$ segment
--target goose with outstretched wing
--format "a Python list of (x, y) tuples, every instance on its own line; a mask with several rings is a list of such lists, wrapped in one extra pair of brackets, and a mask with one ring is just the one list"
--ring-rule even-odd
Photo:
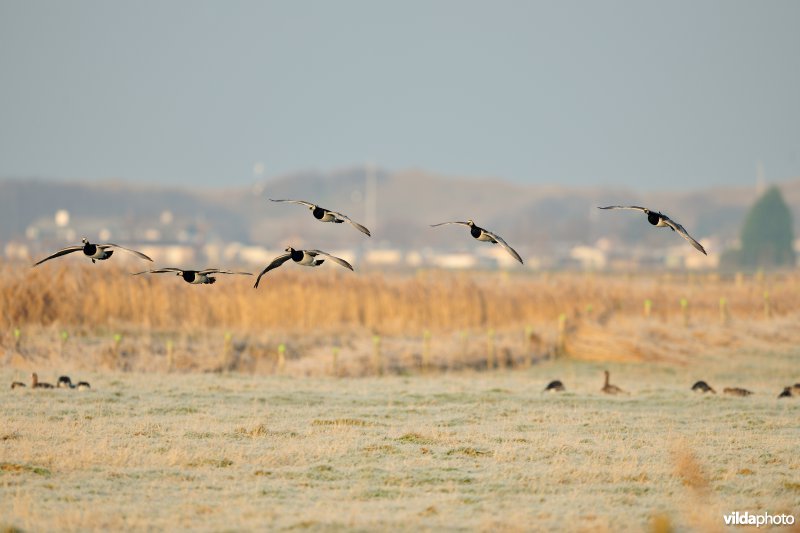
[(124, 250), (141, 258), (152, 262), (151, 258), (142, 253), (113, 243), (97, 244), (90, 243), (86, 238), (82, 238), (82, 245), (71, 246), (60, 250), (41, 260), (33, 265), (35, 267), (49, 260), (66, 255), (71, 253), (80, 251), (94, 263), (98, 260), (106, 260), (110, 258), (114, 251), (110, 248), (116, 248)]
[(636, 210), (644, 212), (647, 216), (648, 223), (658, 227), (668, 227), (675, 231), (692, 244), (694, 248), (706, 255), (707, 253), (701, 244), (688, 234), (683, 226), (662, 213), (650, 210), (650, 209), (638, 206), (608, 206), (597, 208), (606, 210), (611, 209), (619, 209)]
[(170, 267), (165, 268), (150, 270), (135, 273), (132, 275), (167, 273), (174, 273), (178, 276), (182, 277), (185, 282), (192, 284), (212, 284), (216, 282), (216, 278), (212, 274), (248, 275), (253, 273), (245, 272), (236, 272), (218, 269), (214, 268), (201, 270), (187, 270)]
[(465, 222), (459, 221), (445, 222), (431, 225), (431, 227), (436, 227), (451, 224), (455, 224), (469, 227), (471, 236), (477, 240), (501, 245), (507, 252), (519, 262), (524, 264), (522, 259), (516, 251), (510, 246), (497, 234), (476, 225), (472, 219), (469, 219)]
[(314, 217), (322, 222), (342, 223), (346, 222), (350, 224), (355, 228), (368, 236), (371, 236), (371, 232), (364, 226), (353, 221), (344, 214), (327, 209), (324, 208), (312, 203), (300, 200), (282, 199), (276, 200), (271, 198), (270, 201), (288, 203), (293, 203), (306, 206), (311, 210)]
[(277, 257), (266, 267), (260, 272), (255, 283), (254, 288), (258, 288), (261, 277), (271, 270), (279, 267), (288, 261), (291, 260), (300, 265), (312, 267), (317, 267), (324, 263), (325, 259), (318, 258), (318, 256), (322, 256), (352, 271), (355, 270), (347, 261), (319, 250), (298, 250), (288, 246), (284, 251), (288, 252)]

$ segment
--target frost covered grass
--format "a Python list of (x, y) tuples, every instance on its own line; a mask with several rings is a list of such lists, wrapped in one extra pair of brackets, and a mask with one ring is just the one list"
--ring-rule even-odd
[[(639, 530), (650, 528), (708, 531), (723, 530), (722, 514), (738, 511), (800, 514), (799, 398), (777, 400), (781, 387), (800, 380), (800, 352), (746, 352), (706, 355), (700, 349), (689, 363), (600, 363), (563, 359), (536, 364), (528, 369), (354, 378), (271, 376), (235, 373), (177, 374), (106, 371), (80, 374), (92, 383), (92, 391), (7, 389), (9, 381), (24, 377), (19, 370), (0, 369), (0, 490), (0, 528), (31, 530), (229, 530), (274, 528), (387, 530), (450, 529), (509, 530)], [(756, 392), (749, 398), (694, 394), (688, 389), (697, 378), (709, 381), (715, 388), (740, 385)], [(600, 393), (603, 368), (628, 395), (608, 397)], [(544, 384), (555, 378), (565, 381), (567, 393), (541, 394)], [(56, 374), (40, 370), (40, 378), (55, 382)]]

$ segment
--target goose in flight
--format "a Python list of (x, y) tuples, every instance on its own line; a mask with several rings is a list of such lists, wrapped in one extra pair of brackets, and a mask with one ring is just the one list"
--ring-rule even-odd
[(32, 266), (36, 267), (46, 261), (74, 252), (82, 251), (85, 256), (90, 258), (94, 264), (98, 260), (106, 260), (110, 258), (114, 251), (109, 248), (118, 248), (134, 254), (141, 258), (152, 262), (152, 259), (143, 253), (111, 243), (101, 244), (91, 244), (86, 238), (82, 238), (82, 245), (71, 246), (58, 251), (51, 255), (39, 261)]
[(314, 217), (322, 222), (327, 222), (340, 223), (347, 222), (367, 236), (371, 236), (370, 231), (364, 226), (353, 221), (344, 214), (326, 209), (312, 203), (299, 200), (283, 199), (278, 200), (270, 199), (270, 201), (277, 202), (285, 202), (298, 204), (306, 206), (311, 210)]
[(647, 219), (650, 224), (659, 227), (668, 227), (675, 231), (692, 244), (692, 246), (705, 255), (708, 255), (702, 245), (692, 237), (688, 233), (682, 225), (671, 219), (666, 215), (662, 213), (653, 211), (647, 208), (636, 206), (608, 206), (604, 207), (597, 207), (600, 209), (619, 209), (638, 210), (643, 212), (647, 215)]
[(495, 244), (499, 244), (514, 258), (521, 263), (523, 263), (522, 259), (516, 251), (511, 247), (498, 235), (490, 231), (480, 227), (475, 224), (472, 219), (469, 219), (465, 222), (459, 221), (445, 222), (431, 225), (431, 227), (437, 227), (442, 225), (455, 224), (462, 225), (470, 228), (470, 232), (471, 236), (480, 241), (490, 242)]
[(320, 266), (325, 260), (316, 258), (322, 256), (352, 271), (355, 269), (346, 261), (319, 250), (297, 250), (289, 246), (285, 250), (287, 253), (277, 257), (265, 268), (260, 272), (255, 283), (254, 288), (258, 288), (261, 277), (271, 270), (279, 267), (291, 259), (296, 263), (300, 265), (314, 267)]
[(178, 276), (181, 276), (185, 282), (192, 284), (212, 284), (216, 282), (216, 278), (211, 275), (212, 274), (252, 275), (252, 273), (246, 272), (237, 272), (215, 269), (216, 268), (202, 270), (198, 271), (194, 270), (184, 270), (176, 268), (168, 267), (159, 269), (149, 270), (132, 274), (132, 275), (166, 273), (174, 273)]

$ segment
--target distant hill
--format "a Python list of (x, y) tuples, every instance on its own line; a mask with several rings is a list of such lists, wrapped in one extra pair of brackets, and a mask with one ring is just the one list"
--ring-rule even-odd
[[(573, 189), (554, 185), (524, 185), (496, 179), (471, 179), (446, 177), (415, 170), (392, 172), (375, 170), (374, 221), (370, 215), (365, 192), (367, 177), (364, 167), (328, 173), (308, 172), (292, 174), (243, 188), (192, 191), (184, 189), (145, 187), (123, 181), (92, 184), (30, 179), (0, 179), (0, 243), (25, 239), (26, 229), (33, 225), (48, 225), (57, 209), (67, 209), (77, 231), (91, 234), (103, 227), (109, 229), (114, 238), (131, 242), (146, 240), (147, 231), (155, 228), (169, 241), (181, 231), (190, 233), (196, 242), (235, 241), (275, 247), (290, 242), (324, 248), (369, 246), (430, 247), (457, 249), (466, 246), (456, 227), (428, 228), (429, 223), (470, 218), (502, 235), (520, 251), (541, 253), (560, 250), (578, 243), (590, 244), (602, 237), (642, 244), (663, 242), (636, 213), (600, 212), (595, 206), (611, 204), (639, 204), (662, 210), (678, 220), (697, 238), (713, 236), (724, 242), (737, 238), (745, 214), (755, 197), (754, 188), (726, 187), (680, 192), (645, 192), (616, 188)], [(352, 228), (317, 223), (303, 206), (272, 203), (267, 198), (288, 198), (308, 200), (341, 212), (370, 227), (375, 237), (367, 239)], [(793, 211), (796, 235), (800, 235), (800, 178), (779, 185)], [(172, 215), (169, 225), (159, 219), (166, 210)]]

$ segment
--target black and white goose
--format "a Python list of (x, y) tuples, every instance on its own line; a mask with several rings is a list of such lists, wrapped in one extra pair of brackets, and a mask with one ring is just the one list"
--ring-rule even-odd
[(89, 383), (85, 381), (80, 381), (76, 384), (74, 384), (69, 376), (60, 376), (57, 384), (58, 388), (65, 388), (83, 390), (90, 389), (91, 387)]
[(152, 259), (143, 253), (111, 243), (99, 244), (92, 244), (86, 238), (82, 238), (82, 245), (71, 246), (58, 251), (51, 255), (39, 261), (33, 265), (35, 267), (46, 261), (71, 253), (80, 251), (94, 263), (98, 260), (106, 260), (110, 258), (114, 251), (110, 248), (118, 248), (134, 254), (141, 258), (152, 262)]
[(702, 380), (695, 382), (691, 389), (691, 390), (697, 392), (706, 393), (710, 392), (711, 393), (716, 394), (715, 390), (706, 382)]
[(636, 206), (608, 206), (604, 207), (597, 207), (600, 209), (619, 209), (638, 210), (644, 212), (647, 216), (648, 223), (658, 227), (668, 227), (675, 231), (692, 244), (693, 247), (707, 256), (706, 251), (700, 243), (690, 236), (683, 226), (662, 213), (653, 211), (647, 208)]
[(549, 382), (543, 392), (562, 392), (566, 390), (561, 380), (554, 380)]
[(499, 236), (497, 234), (476, 225), (472, 219), (469, 219), (465, 222), (459, 221), (445, 222), (431, 225), (431, 227), (436, 227), (444, 225), (453, 224), (462, 225), (470, 228), (470, 233), (472, 237), (480, 241), (489, 242), (495, 244), (499, 244), (514, 258), (521, 263), (523, 263), (522, 259), (516, 251), (510, 246)]
[(300, 265), (314, 267), (320, 266), (326, 259), (318, 259), (318, 256), (322, 256), (352, 271), (355, 269), (346, 261), (319, 250), (297, 250), (289, 246), (285, 250), (287, 253), (277, 257), (265, 268), (260, 272), (255, 283), (254, 288), (258, 288), (261, 277), (271, 270), (279, 267), (291, 259), (291, 260)]
[(198, 271), (196, 270), (186, 270), (170, 267), (158, 269), (149, 270), (132, 274), (133, 275), (167, 273), (174, 273), (178, 276), (182, 277), (185, 282), (192, 284), (212, 284), (216, 282), (216, 278), (212, 274), (248, 275), (253, 273), (245, 272), (236, 272), (212, 268)]
[(274, 202), (284, 202), (293, 203), (306, 206), (311, 210), (314, 217), (318, 220), (322, 222), (342, 223), (347, 222), (367, 236), (371, 236), (371, 232), (364, 226), (353, 221), (348, 217), (341, 213), (329, 210), (312, 203), (300, 200), (282, 199), (281, 200), (269, 199)]

